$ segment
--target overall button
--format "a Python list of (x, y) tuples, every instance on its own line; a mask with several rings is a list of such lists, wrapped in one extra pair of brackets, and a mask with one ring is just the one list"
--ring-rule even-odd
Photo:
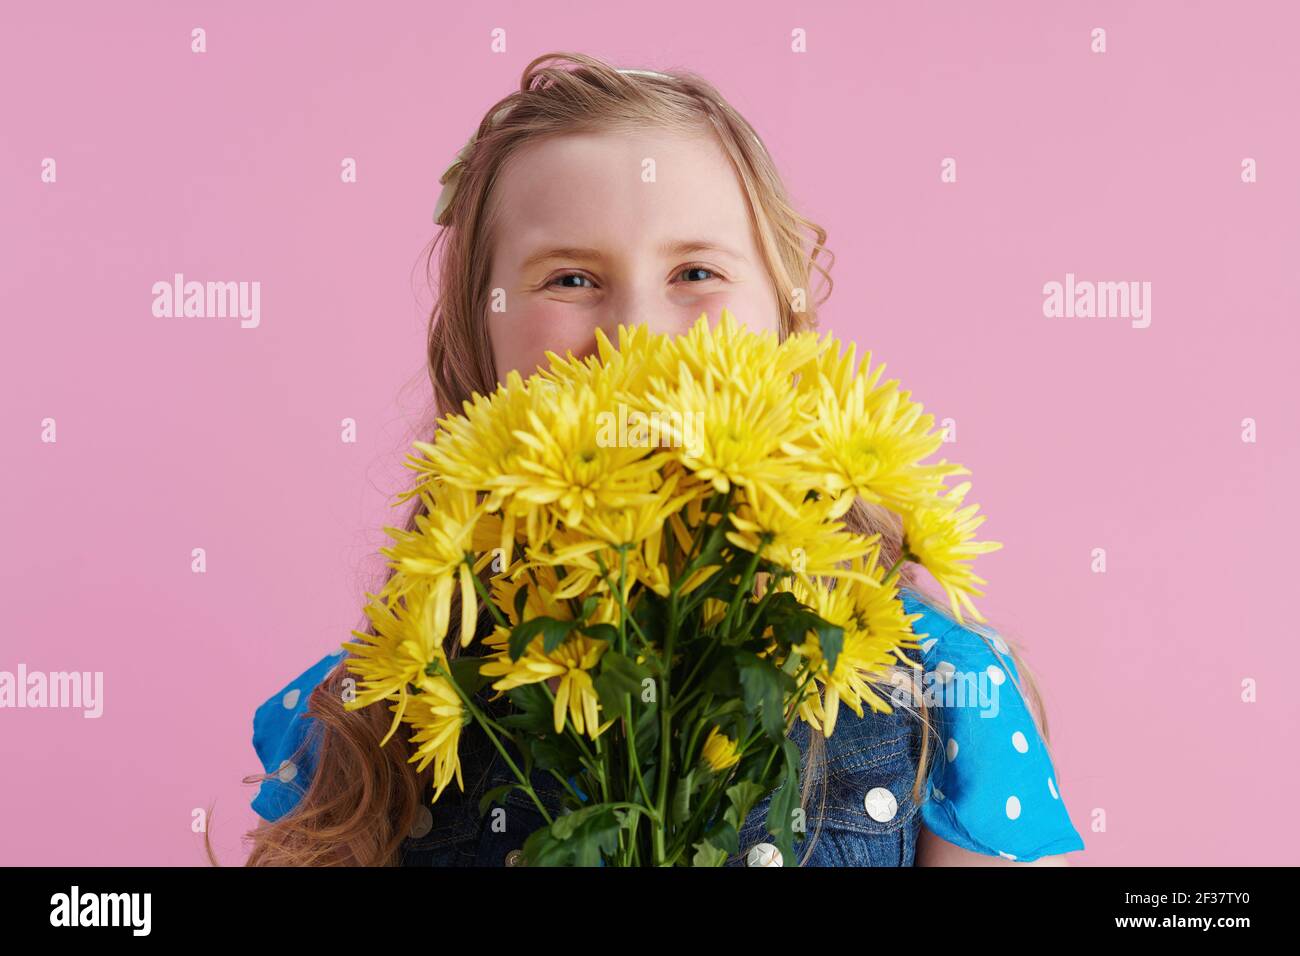
[(875, 787), (867, 791), (864, 798), (864, 806), (867, 813), (873, 820), (884, 823), (893, 819), (899, 807), (896, 798), (889, 789), (882, 787)]
[(409, 836), (414, 839), (419, 839), (425, 836), (432, 830), (434, 821), (431, 809), (426, 805), (421, 805), (416, 814), (415, 820), (409, 832)]
[(506, 856), (504, 862), (506, 866), (524, 866), (524, 856), (521, 850), (516, 849), (510, 851)]
[(783, 859), (779, 850), (775, 845), (768, 843), (761, 843), (751, 848), (746, 857), (746, 867), (783, 867)]

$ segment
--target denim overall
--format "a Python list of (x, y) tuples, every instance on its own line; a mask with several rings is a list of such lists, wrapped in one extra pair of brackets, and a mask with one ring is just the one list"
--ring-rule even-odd
[[(824, 758), (812, 780), (805, 839), (795, 844), (796, 860), (781, 860), (779, 866), (913, 866), (921, 817), (912, 790), (919, 759), (921, 725), (917, 717), (896, 706), (892, 714), (875, 714), (865, 705), (862, 719), (841, 705), (833, 737), (825, 741)], [(461, 792), (453, 780), (435, 803), (426, 805), (401, 849), (403, 866), (509, 866), (522, 864), (521, 848), (528, 835), (546, 823), (529, 796), (515, 789), (480, 818), (477, 805), (483, 792), (515, 780), (514, 775), (476, 722), (462, 729), (460, 751), (465, 791)], [(753, 808), (739, 834), (740, 854), (729, 859), (727, 866), (758, 865), (764, 854), (748, 852), (771, 839), (765, 825), (770, 795)], [(562, 804), (563, 787), (551, 774), (540, 770), (530, 777), (539, 798), (554, 818)], [(790, 735), (800, 748), (806, 767), (810, 727), (799, 719)], [(817, 840), (807, 861), (803, 859), (817, 826), (817, 809), (823, 783), (826, 797)], [(508, 742), (504, 744), (518, 764), (517, 756)]]

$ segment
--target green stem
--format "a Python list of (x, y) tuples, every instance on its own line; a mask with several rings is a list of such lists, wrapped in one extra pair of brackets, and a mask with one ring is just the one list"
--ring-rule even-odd
[(450, 673), (445, 671), (436, 660), (433, 664), (436, 672), (444, 675), (450, 685), (454, 688), (466, 707), (483, 728), (492, 743), (535, 804), (548, 825), (553, 822), (549, 812), (536, 794), (529, 779), (517, 766), (503, 746), (487, 720), (464, 691), (456, 682)]
[(473, 568), (473, 555), (469, 552), (465, 552), (464, 561), (468, 567), (476, 589), (483, 603), (487, 605), (496, 622), (500, 626), (508, 628), (509, 623), (495, 603), (490, 597), (484, 584)]

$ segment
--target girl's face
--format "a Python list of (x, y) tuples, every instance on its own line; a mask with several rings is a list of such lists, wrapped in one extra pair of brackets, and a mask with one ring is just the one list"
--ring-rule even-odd
[[(779, 330), (779, 308), (771, 280), (757, 250), (747, 205), (734, 170), (714, 137), (649, 130), (632, 134), (568, 134), (529, 144), (506, 162), (491, 197), (498, 217), (492, 251), (487, 322), (498, 377), (516, 369), (526, 376), (543, 363), (545, 350), (582, 356), (594, 352), (596, 328), (613, 338), (617, 325), (643, 323), (656, 332), (685, 332), (705, 311), (713, 324), (725, 306), (740, 323), (755, 331)], [(653, 159), (654, 180), (642, 171)]]

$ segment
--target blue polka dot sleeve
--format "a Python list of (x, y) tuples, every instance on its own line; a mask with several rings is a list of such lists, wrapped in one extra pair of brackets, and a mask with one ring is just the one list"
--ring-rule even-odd
[(929, 633), (921, 641), (926, 674), (927, 706), (943, 743), (931, 769), (921, 818), (933, 834), (969, 851), (1025, 862), (1044, 856), (1084, 849), (1084, 844), (1064, 805), (1053, 764), (1025, 701), (1016, 687), (1021, 681), (1005, 642), (998, 636), (989, 638), (993, 648), (980, 636), (902, 592), (905, 612), (925, 615), (913, 625), (916, 634)]
[(342, 650), (326, 656), (258, 707), (253, 718), (253, 746), (267, 774), (251, 804), (257, 814), (268, 821), (275, 821), (293, 809), (304, 793), (314, 773), (319, 746), (317, 735), (313, 733), (315, 721), (306, 714), (309, 695), (325, 678), (342, 657)]

